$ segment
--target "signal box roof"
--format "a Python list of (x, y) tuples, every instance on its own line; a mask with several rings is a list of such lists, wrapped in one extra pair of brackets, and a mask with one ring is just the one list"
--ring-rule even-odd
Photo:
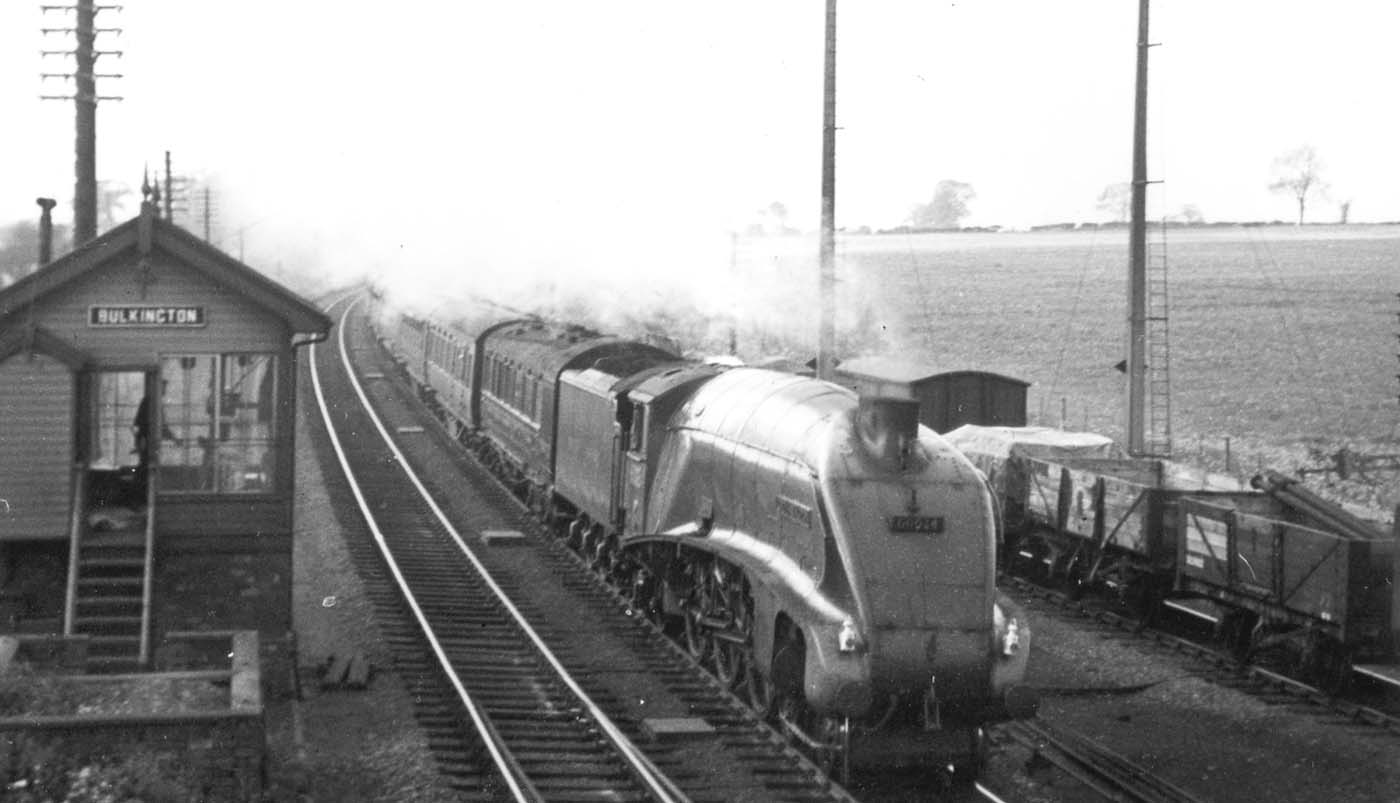
[(331, 327), (331, 320), (315, 306), (290, 290), (176, 225), (159, 218), (151, 204), (145, 204), (140, 215), (108, 231), (79, 248), (57, 259), (0, 291), (0, 330), (13, 323), (32, 303), (111, 263), (135, 256), (142, 257), (158, 250), (217, 284), (265, 309), (272, 315), (285, 321), (293, 332), (300, 335), (324, 335)]

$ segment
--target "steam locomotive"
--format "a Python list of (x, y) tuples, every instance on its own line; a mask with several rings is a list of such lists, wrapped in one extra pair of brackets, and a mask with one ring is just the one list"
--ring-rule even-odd
[(788, 373), (683, 360), (663, 347), (529, 316), (492, 321), (489, 314), (412, 315), (374, 293), (372, 317), (377, 333), (448, 427), (600, 573), (719, 679), (806, 750), (837, 770), (893, 764), (924, 765), (974, 775), (985, 755), (985, 724), (1035, 713), (1036, 694), (1023, 684), (1031, 636), (1025, 614), (995, 588), (995, 551), (999, 538), (998, 507), (983, 474), (918, 420), (917, 405), (907, 400), (860, 396), (834, 384)]

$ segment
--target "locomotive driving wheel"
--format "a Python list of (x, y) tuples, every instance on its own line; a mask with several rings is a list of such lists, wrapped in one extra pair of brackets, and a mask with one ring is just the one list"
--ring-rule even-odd
[(683, 607), (684, 635), (685, 646), (688, 653), (696, 662), (704, 665), (709, 661), (712, 645), (712, 637), (708, 632), (701, 621), (704, 613), (695, 600), (687, 602)]
[(726, 600), (722, 610), (714, 611), (714, 618), (727, 618), (730, 624), (725, 633), (715, 639), (715, 662), (716, 676), (728, 689), (735, 690), (747, 680), (748, 666), (752, 663), (754, 611), (747, 578), (741, 577), (737, 584), (731, 581), (718, 588), (715, 597)]
[(688, 568), (688, 594), (682, 606), (683, 613), (684, 643), (688, 653), (701, 665), (709, 667), (713, 656), (715, 645), (714, 634), (705, 622), (715, 610), (714, 591), (710, 569), (712, 562), (708, 559), (702, 558), (691, 563)]

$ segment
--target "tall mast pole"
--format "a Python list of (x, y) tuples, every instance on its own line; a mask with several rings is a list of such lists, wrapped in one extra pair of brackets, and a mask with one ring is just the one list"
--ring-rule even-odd
[(97, 232), (96, 133), (96, 112), (98, 100), (96, 88), (95, 61), (95, 9), (93, 0), (78, 0), (76, 7), (75, 94), (76, 137), (73, 245), (75, 249), (95, 237)]
[(164, 219), (168, 222), (173, 222), (173, 182), (171, 156), (171, 152), (167, 149), (164, 153)]
[(121, 74), (96, 72), (97, 59), (102, 55), (121, 56), (121, 51), (97, 49), (96, 37), (103, 33), (121, 33), (119, 28), (99, 28), (96, 24), (96, 14), (102, 11), (119, 10), (120, 6), (96, 5), (96, 0), (75, 0), (73, 5), (44, 4), (39, 7), (45, 15), (54, 12), (73, 13), (75, 17), (73, 27), (42, 27), (40, 32), (46, 36), (59, 34), (76, 36), (74, 50), (45, 49), (40, 51), (42, 57), (74, 57), (73, 73), (41, 71), (41, 79), (61, 79), (74, 81), (72, 94), (40, 94), (42, 100), (73, 100), (75, 104), (75, 182), (73, 200), (73, 247), (78, 248), (96, 236), (98, 221), (98, 194), (96, 174), (96, 113), (99, 100), (122, 100), (120, 96), (99, 96), (97, 89), (97, 78), (120, 78)]
[(835, 339), (835, 271), (834, 260), (835, 198), (835, 147), (836, 37), (836, 0), (826, 0), (824, 95), (822, 150), (819, 302), (820, 316), (816, 370), (817, 378), (830, 380), (833, 374)]
[(1139, 8), (1132, 160), (1129, 286), (1129, 343), (1127, 364), (1128, 392), (1127, 440), (1129, 455), (1136, 456), (1146, 455), (1147, 338), (1146, 213), (1146, 187), (1147, 77), (1149, 45), (1148, 36), (1149, 0), (1139, 0)]

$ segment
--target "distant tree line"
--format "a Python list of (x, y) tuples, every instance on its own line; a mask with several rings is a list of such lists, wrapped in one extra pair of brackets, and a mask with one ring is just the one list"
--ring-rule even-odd
[[(971, 213), (971, 204), (978, 196), (971, 184), (960, 180), (944, 179), (938, 182), (930, 201), (914, 205), (902, 225), (889, 229), (880, 229), (880, 233), (903, 233), (929, 231), (999, 231), (1001, 226), (965, 227), (961, 224)], [(1323, 176), (1323, 163), (1312, 145), (1304, 145), (1278, 156), (1272, 163), (1268, 188), (1271, 192), (1290, 196), (1297, 205), (1297, 225), (1304, 225), (1309, 203), (1327, 198), (1328, 185)], [(1122, 227), (1128, 225), (1131, 214), (1132, 186), (1130, 182), (1117, 182), (1105, 186), (1097, 197), (1095, 208), (1103, 217), (1096, 223), (1068, 222), (1033, 226), (1031, 230)], [(759, 211), (759, 221), (749, 225), (748, 234), (797, 233), (787, 224), (787, 208), (778, 201)], [(1222, 225), (1241, 225), (1238, 221), (1209, 224), (1201, 208), (1193, 203), (1185, 203), (1161, 219), (1162, 224), (1181, 226)], [(1350, 199), (1337, 202), (1339, 223), (1348, 223), (1351, 204)], [(871, 228), (863, 226), (853, 232), (869, 233)]]

